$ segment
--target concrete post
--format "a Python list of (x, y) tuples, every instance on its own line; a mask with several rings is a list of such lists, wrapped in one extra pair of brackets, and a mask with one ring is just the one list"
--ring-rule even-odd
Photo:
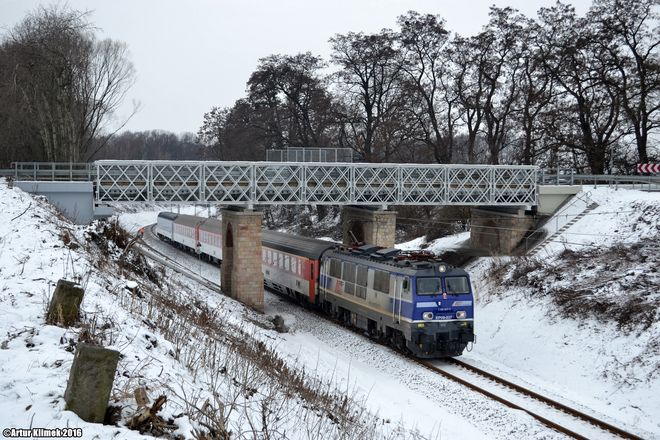
[(53, 325), (61, 325), (67, 327), (73, 324), (78, 320), (79, 310), (84, 294), (84, 290), (77, 284), (71, 281), (60, 279), (57, 284), (51, 300), (46, 317), (46, 323)]
[(222, 290), (230, 296), (259, 311), (263, 311), (264, 301), (264, 295), (263, 276), (261, 267), (262, 257), (261, 234), (262, 213), (257, 211), (222, 209), (222, 253), (221, 276)]
[(396, 215), (395, 211), (376, 210), (351, 206), (344, 206), (342, 209), (342, 219), (343, 243), (346, 245), (352, 245), (355, 239), (360, 242), (379, 246), (386, 248), (393, 248), (395, 241)]
[(65, 409), (73, 411), (82, 419), (91, 423), (103, 423), (106, 412), (120, 353), (116, 351), (93, 345), (78, 343), (64, 397), (66, 404)]

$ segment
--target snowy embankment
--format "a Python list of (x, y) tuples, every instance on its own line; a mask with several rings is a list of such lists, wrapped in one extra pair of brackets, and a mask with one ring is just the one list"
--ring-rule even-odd
[[(127, 269), (121, 273), (114, 261), (118, 251), (110, 245), (104, 255), (89, 239), (90, 234), (57, 217), (51, 207), (16, 189), (9, 190), (0, 182), (0, 277), (0, 332), (0, 425), (16, 427), (83, 427), (85, 436), (138, 438), (142, 435), (125, 427), (136, 406), (131, 394), (137, 386), (146, 387), (152, 399), (162, 394), (169, 399), (160, 414), (164, 430), (169, 437), (191, 438), (203, 432), (232, 430), (232, 438), (248, 438), (268, 424), (270, 438), (519, 438), (563, 438), (525, 415), (509, 409), (432, 374), (391, 351), (273, 295), (266, 294), (266, 315), (259, 315), (176, 274), (153, 267), (161, 276), (160, 287)], [(589, 316), (580, 321), (558, 315), (554, 304), (547, 297), (531, 298), (524, 288), (502, 288), (487, 281), (492, 262), (484, 258), (470, 269), (480, 298), (477, 319), (478, 343), (468, 357), (542, 389), (656, 433), (657, 377), (649, 374), (658, 357), (646, 356), (643, 371), (612, 366), (612, 353), (624, 363), (657, 333), (657, 323), (642, 332), (619, 331), (616, 325), (602, 325)], [(64, 409), (63, 395), (76, 343), (90, 337), (122, 353), (111, 402), (123, 409), (117, 426), (92, 425)], [(82, 324), (69, 329), (45, 325), (43, 315), (54, 284), (61, 277), (78, 278), (86, 288)], [(658, 207), (658, 196), (641, 193), (598, 191), (594, 193), (601, 219), (615, 212), (624, 217), (633, 203)], [(123, 225), (132, 230), (154, 222), (160, 207), (136, 207), (119, 215)], [(627, 226), (638, 217), (621, 218), (621, 226), (597, 224), (610, 234), (651, 233), (658, 220), (647, 215), (648, 228)], [(216, 281), (218, 268), (171, 249), (171, 255)], [(291, 332), (278, 335), (268, 321), (276, 314), (283, 316)], [(572, 235), (570, 241), (608, 243), (612, 237)], [(647, 381), (623, 386), (614, 375), (602, 376), (603, 370)], [(431, 248), (445, 247), (467, 238), (465, 234), (436, 241)], [(135, 283), (141, 287), (139, 296), (125, 289)], [(580, 222), (567, 233), (580, 233)], [(587, 225), (588, 234), (600, 233)], [(180, 211), (193, 214), (193, 206)], [(348, 395), (347, 407), (340, 401)]]
[[(385, 420), (370, 412), (348, 391), (302, 367), (295, 359), (284, 360), (267, 342), (278, 338), (266, 316), (256, 314), (230, 299), (214, 293), (178, 275), (145, 262), (139, 255), (125, 252), (116, 245), (127, 238), (114, 226), (76, 227), (60, 217), (46, 202), (0, 183), (0, 317), (0, 427), (5, 428), (82, 428), (84, 438), (144, 438), (142, 433), (127, 428), (138, 409), (132, 393), (143, 386), (153, 402), (159, 395), (168, 399), (160, 412), (146, 424), (136, 426), (146, 434), (175, 438), (252, 438), (259, 432), (270, 438), (417, 438), (415, 430)], [(86, 423), (65, 409), (64, 394), (76, 345), (81, 342), (95, 343), (121, 352), (110, 401), (113, 408), (108, 425)], [(44, 315), (55, 284), (60, 277), (77, 281), (85, 290), (80, 322), (69, 329), (45, 324)]]
[[(527, 385), (580, 407), (593, 410), (610, 417), (615, 424), (622, 424), (660, 438), (660, 281), (660, 193), (604, 188), (585, 188), (599, 206), (550, 243), (545, 244), (535, 258), (482, 258), (468, 267), (478, 297), (475, 328), (478, 338), (473, 350), (464, 357)], [(451, 248), (467, 237), (453, 236), (431, 243), (429, 249), (438, 252)]]

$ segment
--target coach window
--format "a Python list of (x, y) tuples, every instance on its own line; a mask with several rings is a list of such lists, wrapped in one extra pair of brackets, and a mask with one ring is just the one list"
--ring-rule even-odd
[(282, 254), (278, 252), (277, 255), (277, 262), (278, 262), (277, 266), (282, 269), (283, 267), (283, 256)]
[(290, 256), (286, 255), (284, 257), (284, 269), (288, 271), (290, 270)]

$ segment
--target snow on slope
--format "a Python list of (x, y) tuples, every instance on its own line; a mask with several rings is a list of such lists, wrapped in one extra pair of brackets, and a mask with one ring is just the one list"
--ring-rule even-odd
[[(267, 296), (267, 315), (256, 314), (231, 299), (210, 291), (174, 273), (165, 270), (162, 289), (150, 289), (148, 282), (128, 272), (118, 276), (110, 255), (99, 255), (98, 248), (88, 242), (84, 227), (72, 226), (43, 201), (0, 183), (0, 393), (0, 427), (83, 428), (84, 438), (144, 438), (138, 432), (127, 429), (124, 424), (136, 408), (131, 395), (136, 386), (146, 386), (152, 399), (162, 393), (169, 398), (160, 415), (177, 428), (169, 435), (192, 439), (194, 429), (204, 429), (196, 407), (217, 413), (216, 393), (234, 411), (226, 415), (228, 426), (237, 438), (251, 438), (252, 425), (259, 429), (263, 408), (261, 384), (254, 399), (242, 396), (233, 377), (223, 377), (222, 369), (208, 359), (220, 339), (210, 337), (203, 328), (189, 326), (210, 316), (222, 323), (219, 331), (242, 331), (276, 349), (285, 360), (283, 368), (304, 371), (307, 378), (330, 392), (356, 399), (358, 405), (350, 404), (354, 428), (344, 431), (318, 408), (308, 407), (302, 399), (283, 400), (282, 392), (267, 395), (277, 405), (268, 416), (277, 429), (269, 434), (274, 438), (358, 438), (357, 431), (375, 438), (450, 438), (455, 439), (506, 438), (558, 438), (562, 437), (528, 417), (442, 379), (358, 335), (320, 319), (272, 295)], [(124, 407), (119, 427), (86, 423), (64, 408), (63, 397), (76, 344), (86, 331), (122, 354), (110, 403)], [(78, 279), (87, 291), (82, 306), (83, 325), (67, 329), (44, 324), (44, 312), (55, 282), (62, 277)], [(277, 334), (268, 325), (273, 313), (283, 314), (293, 329), (289, 334)], [(128, 221), (141, 222), (155, 217), (155, 212), (127, 214)], [(158, 305), (157, 293), (177, 303), (179, 312)], [(219, 360), (235, 358), (235, 350), (226, 345), (218, 347)], [(126, 289), (136, 284), (145, 290), (141, 298)], [(63, 245), (64, 234), (81, 247), (73, 249)], [(201, 265), (194, 257), (182, 254), (181, 259)], [(266, 384), (270, 379), (257, 371), (252, 372)], [(187, 318), (178, 320), (178, 313), (192, 311)], [(246, 363), (236, 359), (239, 368)]]
[[(231, 348), (223, 339), (252, 333), (265, 340), (274, 338), (264, 318), (230, 299), (212, 292), (176, 274), (165, 272), (161, 292), (150, 290), (148, 282), (126, 271), (124, 276), (115, 275), (110, 255), (98, 255), (98, 249), (86, 241), (85, 228), (71, 225), (40, 199), (7, 187), (0, 181), (0, 356), (0, 428), (83, 428), (83, 438), (111, 438), (134, 439), (145, 437), (125, 427), (125, 423), (137, 409), (131, 395), (137, 386), (146, 387), (152, 400), (162, 393), (169, 398), (160, 414), (173, 427), (168, 437), (193, 438), (193, 429), (205, 430), (213, 420), (226, 419), (226, 426), (236, 438), (250, 438), (253, 427), (259, 428), (264, 417), (270, 422), (271, 438), (310, 438), (321, 432), (336, 438), (343, 422), (333, 423), (320, 409), (307, 406), (304, 400), (287, 396), (281, 387), (267, 385), (274, 381), (260, 372), (241, 378), (233, 373), (253, 371), (254, 365), (236, 354), (250, 345), (259, 348), (244, 337), (241, 349)], [(86, 423), (65, 409), (63, 397), (76, 345), (86, 334), (121, 353), (110, 403), (123, 407), (120, 427)], [(82, 306), (82, 324), (68, 329), (44, 324), (44, 312), (55, 282), (62, 277), (79, 280), (86, 290)], [(412, 432), (394, 422), (386, 425), (376, 416), (363, 412), (354, 415), (346, 435), (357, 432), (392, 438), (409, 438)], [(205, 321), (222, 323), (214, 334), (189, 324)], [(335, 393), (335, 387), (307, 376), (306, 383), (317, 383), (330, 394)], [(79, 247), (74, 249), (64, 246), (61, 237), (68, 234)], [(137, 285), (144, 289), (140, 296), (125, 289)], [(279, 370), (298, 368), (293, 361)], [(180, 320), (180, 313), (189, 311), (190, 315)], [(163, 297), (172, 308), (161, 306)], [(255, 388), (245, 387), (244, 383), (255, 384)], [(217, 399), (225, 403), (222, 411)], [(153, 293), (163, 293), (160, 300)], [(347, 408), (356, 409), (350, 402)]]
[[(275, 296), (266, 294), (266, 316), (255, 315), (230, 299), (218, 295), (169, 273), (183, 291), (187, 285), (197, 293), (194, 301), (204, 301), (227, 316), (228, 324), (243, 323), (262, 340), (269, 341), (289, 363), (306, 369), (308, 373), (332, 380), (338, 387), (363, 400), (368, 409), (394, 425), (400, 421), (408, 430), (415, 428), (422, 434), (435, 433), (441, 438), (558, 438), (562, 437), (526, 417), (424, 372), (414, 365), (359, 336), (324, 321)], [(43, 316), (49, 293), (58, 277), (88, 274), (90, 263), (84, 253), (64, 248), (58, 235), (68, 227), (82, 241), (82, 230), (57, 219), (53, 210), (16, 189), (8, 190), (0, 183), (0, 337), (0, 426), (84, 427), (85, 437), (143, 438), (137, 433), (121, 427), (86, 424), (64, 408), (62, 397), (73, 355), (69, 340), (77, 340), (79, 330), (44, 325)], [(613, 369), (612, 356), (635, 351), (658, 334), (623, 335), (612, 328), (594, 323), (563, 320), (553, 314), (549, 301), (530, 301), (523, 292), (494, 293), (497, 287), (484, 282), (490, 261), (484, 259), (470, 268), (480, 299), (477, 313), (478, 343), (466, 357), (550, 392), (657, 434), (658, 382), (634, 382), (629, 386), (601, 373)], [(83, 308), (87, 321), (96, 316), (114, 323), (109, 345), (121, 351), (119, 386), (128, 393), (134, 385), (147, 381), (152, 393), (199, 389), (200, 377), (168, 354), (178, 348), (137, 316), (124, 309), (132, 304), (120, 303), (112, 292), (122, 291), (130, 278), (91, 275), (86, 281), (87, 293)], [(567, 232), (565, 241), (599, 244), (611, 241), (613, 233), (632, 244), (638, 235), (653, 236), (657, 221), (644, 225), (645, 218), (638, 222), (640, 209), (658, 205), (658, 195), (635, 192), (596, 190), (593, 197), (601, 206), (592, 214), (600, 214), (598, 224), (580, 222)], [(263, 321), (276, 313), (283, 315), (293, 331), (282, 335), (249, 323)], [(125, 225), (133, 229), (154, 222), (158, 210), (120, 214)], [(185, 403), (173, 397), (165, 407), (163, 415), (171, 418), (181, 413)], [(189, 439), (194, 422), (185, 416), (176, 418), (180, 434)], [(192, 256), (183, 255), (178, 258), (212, 274), (217, 269), (201, 264)], [(430, 247), (455, 245), (467, 236), (445, 238)], [(569, 244), (547, 249), (546, 260)], [(638, 371), (624, 372), (634, 379), (644, 376)], [(148, 381), (158, 376), (158, 384)]]
[[(512, 267), (527, 264), (524, 260), (513, 258), (481, 258), (467, 268), (470, 272), (478, 301), (475, 313), (477, 341), (472, 352), (464, 354), (466, 358), (552, 395), (558, 396), (583, 408), (595, 410), (610, 417), (617, 425), (625, 424), (649, 436), (660, 438), (660, 325), (657, 308), (655, 323), (648, 328), (621, 329), (616, 322), (604, 323), (593, 318), (587, 309), (579, 319), (562, 317), (551, 297), (535, 294), (531, 287), (516, 287), (516, 281), (505, 283), (488, 277), (492, 264)], [(560, 255), (567, 249), (576, 252), (587, 249), (597, 252), (619, 243), (622, 248), (639, 246), (643, 242), (657, 255), (660, 233), (660, 194), (633, 190), (584, 187), (599, 206), (556, 239), (544, 246), (536, 257), (541, 265), (565, 267), (557, 282), (542, 278), (547, 274), (537, 275), (537, 284), (562, 285), (568, 287), (591, 283), (599, 296), (606, 292), (627, 301), (627, 294), (640, 295), (639, 290), (620, 290), (621, 276), (628, 279), (624, 286), (651, 283), (654, 287), (642, 293), (655, 301), (660, 293), (660, 278), (657, 273), (657, 259), (635, 264), (624, 273), (609, 274), (601, 269), (597, 274), (604, 279), (593, 279), (589, 270), (572, 274), (570, 263), (562, 262)], [(431, 243), (428, 249), (439, 252), (455, 245), (466, 237), (453, 236)], [(611, 267), (618, 267), (618, 262), (613, 260)], [(644, 276), (644, 283), (634, 282)]]

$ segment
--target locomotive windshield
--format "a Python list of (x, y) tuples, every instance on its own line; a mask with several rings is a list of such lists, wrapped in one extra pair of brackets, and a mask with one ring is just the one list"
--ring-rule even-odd
[(445, 277), (446, 292), (449, 294), (466, 294), (470, 293), (470, 289), (469, 282), (467, 277)]
[(441, 284), (441, 279), (436, 277), (430, 278), (417, 278), (417, 295), (436, 295), (442, 292)]

